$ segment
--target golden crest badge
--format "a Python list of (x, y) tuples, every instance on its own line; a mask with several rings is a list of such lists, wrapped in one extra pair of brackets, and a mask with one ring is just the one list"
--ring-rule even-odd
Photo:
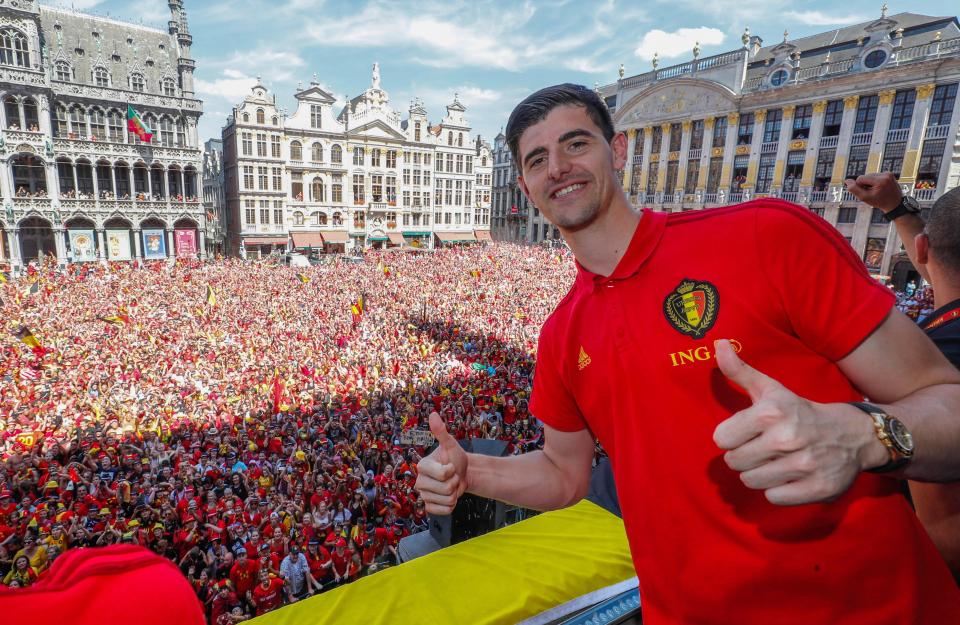
[(663, 305), (664, 314), (668, 322), (680, 333), (699, 339), (703, 337), (715, 324), (719, 308), (719, 295), (716, 287), (709, 282), (685, 278), (665, 299)]

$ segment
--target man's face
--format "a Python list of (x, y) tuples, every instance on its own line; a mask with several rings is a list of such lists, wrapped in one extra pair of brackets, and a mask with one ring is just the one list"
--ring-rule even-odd
[(549, 221), (563, 230), (576, 231), (593, 223), (609, 204), (618, 185), (615, 171), (624, 166), (626, 159), (626, 138), (621, 134), (616, 135), (611, 143), (606, 142), (601, 130), (590, 118), (585, 107), (564, 105), (554, 108), (545, 119), (528, 128), (521, 136), (518, 147), (522, 175), (517, 179), (529, 200), (542, 212)]

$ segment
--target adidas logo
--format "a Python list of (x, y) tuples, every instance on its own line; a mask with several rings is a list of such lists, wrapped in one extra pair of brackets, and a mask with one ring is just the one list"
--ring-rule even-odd
[(578, 360), (578, 366), (579, 370), (585, 369), (592, 362), (590, 357), (585, 351), (581, 344)]

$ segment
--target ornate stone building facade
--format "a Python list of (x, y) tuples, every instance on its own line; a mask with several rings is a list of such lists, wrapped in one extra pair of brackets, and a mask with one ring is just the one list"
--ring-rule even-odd
[[(202, 110), (193, 85), (192, 38), (182, 0), (169, 0), (171, 18), (165, 31), (39, 4), (36, 0), (11, 0), (0, 4), (0, 154), (5, 162), (0, 184), (4, 207), (0, 220), (0, 259), (17, 270), (36, 258), (54, 256), (59, 263), (101, 260), (155, 259), (204, 254), (205, 215), (198, 198), (201, 157), (196, 125)], [(144, 143), (126, 129), (127, 106), (132, 106), (155, 135), (150, 143)]]
[(464, 107), (455, 96), (440, 124), (431, 124), (420, 101), (412, 102), (405, 118), (389, 106), (389, 94), (381, 87), (379, 68), (375, 63), (369, 87), (337, 112), (336, 97), (322, 89), (316, 80), (295, 92), (296, 110), (290, 115), (277, 106), (275, 97), (259, 82), (227, 121), (222, 133), (229, 231), (227, 252), (249, 256), (287, 249), (342, 252), (373, 247), (425, 247), (489, 239), (489, 201), (483, 206), (484, 195), (475, 196), (475, 184), (483, 166), (476, 163), (489, 153), (472, 141)]
[(223, 165), (223, 156), (222, 141), (218, 139), (209, 139), (204, 144), (202, 171), (202, 199), (207, 228), (206, 241), (207, 255), (224, 254), (225, 248), (227, 229), (225, 194), (225, 179)]
[(634, 204), (672, 212), (729, 204), (763, 196), (780, 197), (806, 206), (836, 227), (863, 259), (872, 273), (891, 276), (901, 286), (912, 274), (894, 227), (879, 214), (846, 192), (842, 180), (868, 172), (894, 171), (905, 190), (927, 208), (945, 191), (960, 184), (960, 138), (958, 134), (957, 88), (960, 81), (960, 33), (957, 17), (935, 17), (904, 13), (887, 17), (886, 12), (876, 20), (796, 40), (785, 34), (782, 43), (763, 47), (761, 38), (744, 33), (743, 48), (701, 59), (696, 49), (690, 62), (621, 79), (599, 90), (613, 112), (616, 128), (627, 133), (630, 154), (622, 183)]

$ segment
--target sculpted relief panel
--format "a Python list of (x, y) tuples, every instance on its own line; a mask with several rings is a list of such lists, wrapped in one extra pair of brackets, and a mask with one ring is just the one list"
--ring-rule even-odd
[(646, 124), (654, 120), (689, 116), (708, 115), (735, 108), (735, 102), (714, 90), (687, 84), (661, 88), (643, 97), (620, 118), (620, 123), (631, 124), (637, 123)]

